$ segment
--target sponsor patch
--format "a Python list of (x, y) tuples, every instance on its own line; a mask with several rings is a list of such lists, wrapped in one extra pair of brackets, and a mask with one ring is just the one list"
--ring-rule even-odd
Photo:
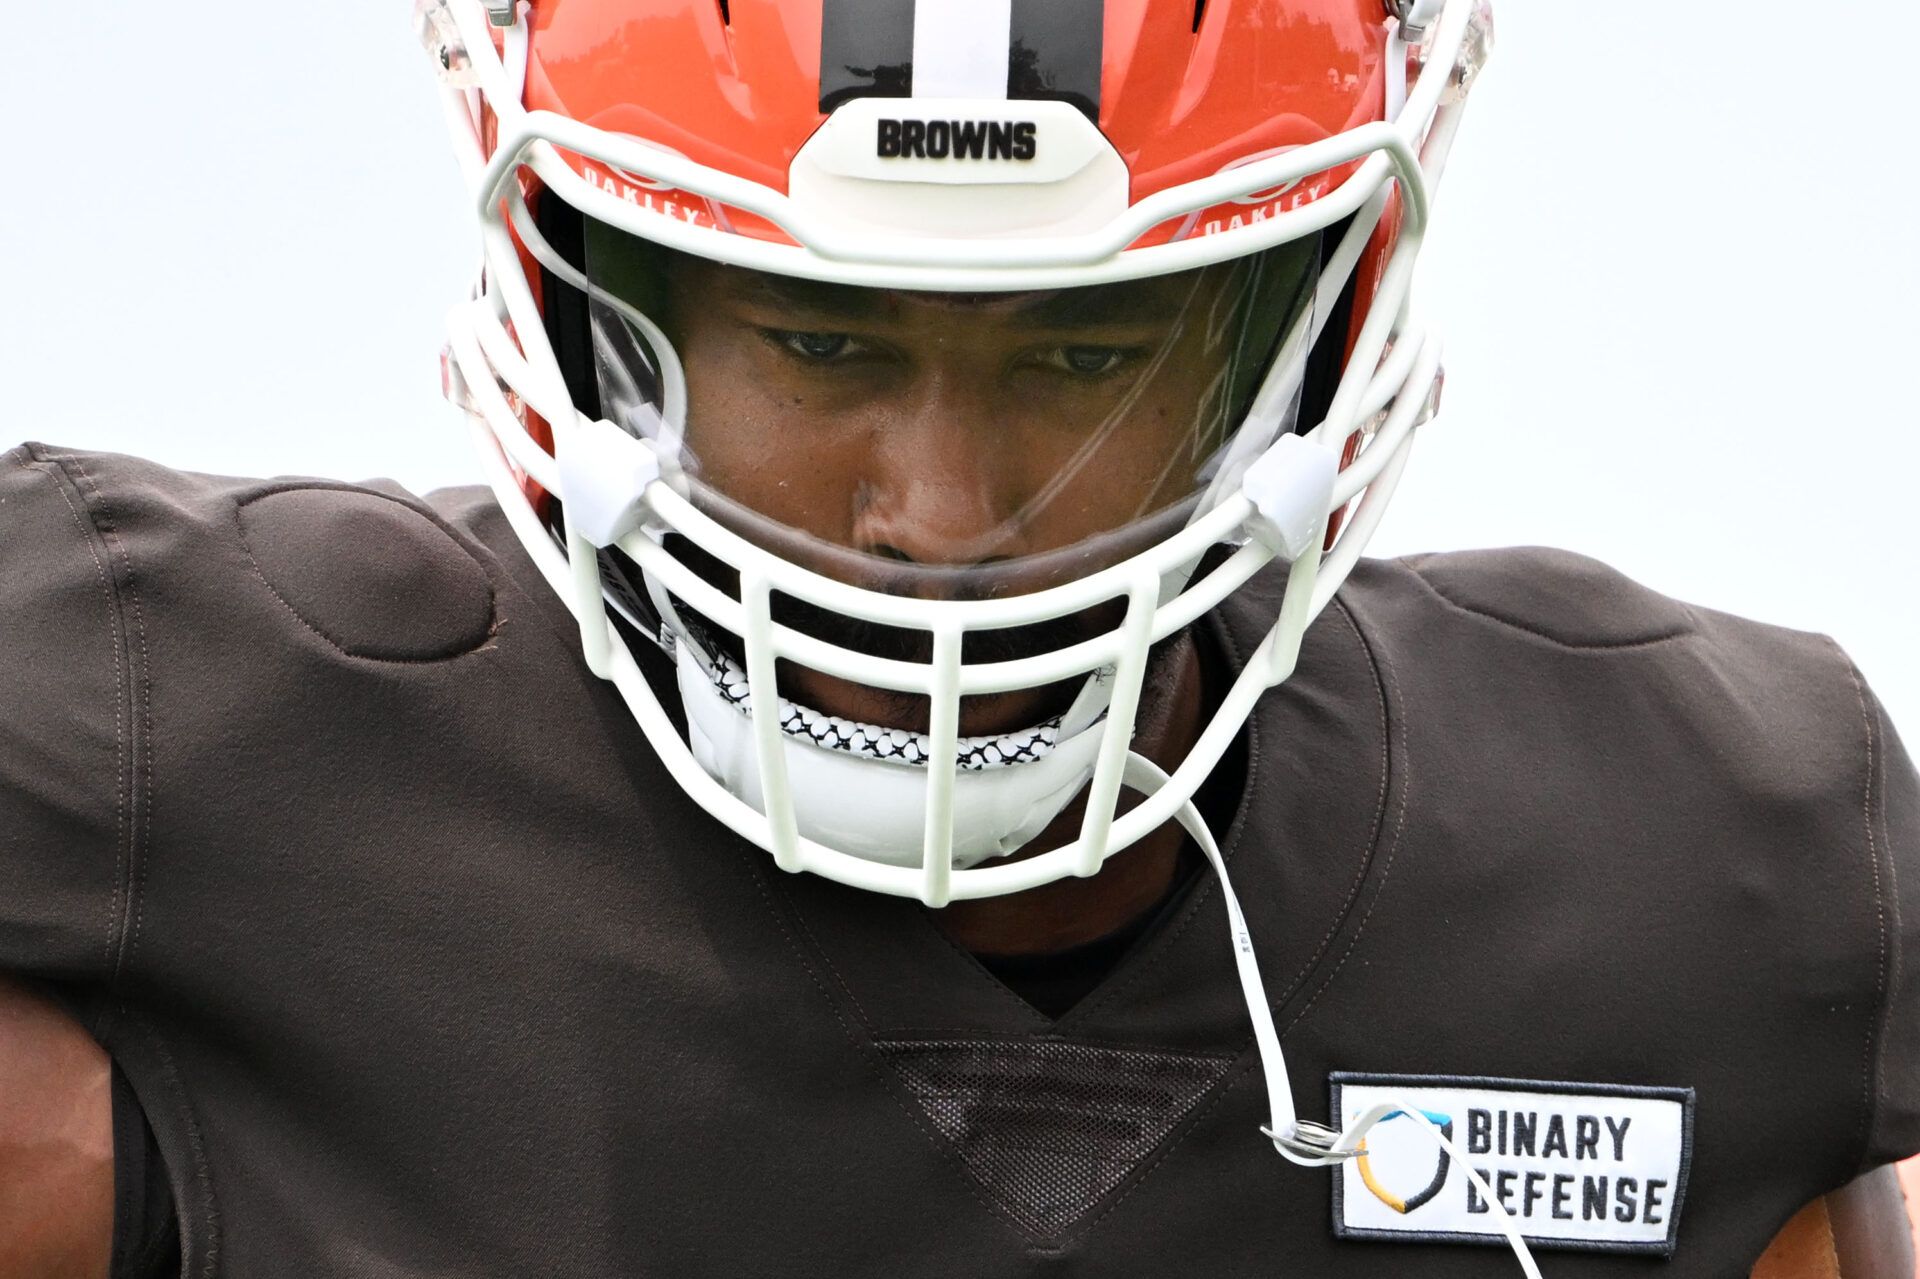
[[(1532, 1248), (1672, 1255), (1691, 1157), (1694, 1090), (1467, 1077), (1334, 1073), (1330, 1075), (1332, 1113), (1343, 1127), (1376, 1104), (1400, 1102), (1415, 1108), (1452, 1139), (1514, 1221)], [(1488, 1199), (1422, 1125), (1401, 1111), (1373, 1127), (1359, 1155), (1334, 1169), (1333, 1230), (1342, 1239), (1506, 1245)]]

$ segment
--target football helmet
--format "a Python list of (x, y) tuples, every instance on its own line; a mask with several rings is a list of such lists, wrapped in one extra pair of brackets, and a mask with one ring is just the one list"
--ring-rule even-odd
[[(444, 104), (481, 230), (485, 266), (473, 298), (454, 309), (444, 369), (449, 396), (468, 409), (488, 473), (518, 535), (578, 618), (587, 663), (615, 685), (677, 781), (715, 817), (793, 869), (937, 905), (1085, 874), (1173, 816), (1217, 763), (1260, 694), (1289, 674), (1306, 627), (1330, 599), (1374, 530), (1440, 384), (1438, 343), (1410, 315), (1407, 291), (1437, 180), (1492, 30), (1485, 0), (1060, 0), (549, 0), (418, 0), (414, 21), (444, 81)], [(1120, 487), (1111, 526), (1037, 546), (1011, 536), (1076, 485), (1078, 506), (1125, 452), (1081, 446), (970, 535), (976, 554), (909, 555), (848, 539), (755, 504), (726, 481), (674, 336), (647, 302), (674, 273), (718, 286), (685, 264), (860, 294), (960, 300), (1080, 297), (1086, 311), (1158, 282), (1181, 314), (1130, 353), (1143, 370), (1203, 366), (1202, 421), (1130, 447), (1169, 458), (1157, 485)], [(1119, 801), (1152, 652), (1276, 558), (1289, 564), (1285, 600), (1266, 639), (1170, 782), (1122, 814)], [(794, 670), (918, 700), (912, 729), (815, 713), (783, 680)], [(1042, 721), (962, 736), (963, 702), (1052, 689)], [(664, 706), (622, 641), (628, 624), (674, 653), (681, 713)], [(1112, 403), (1058, 412), (1040, 395), (1060, 435), (1083, 443), (1128, 434)], [(1079, 837), (1039, 855), (1005, 859), (1084, 793)], [(1027, 455), (1029, 438), (990, 413), (967, 438)], [(760, 461), (796, 475), (821, 469), (805, 450)], [(835, 334), (796, 331), (783, 338), (819, 355)], [(1057, 348), (1092, 369), (1110, 347)], [(765, 417), (728, 438), (770, 440)], [(847, 635), (890, 636), (883, 652)]]

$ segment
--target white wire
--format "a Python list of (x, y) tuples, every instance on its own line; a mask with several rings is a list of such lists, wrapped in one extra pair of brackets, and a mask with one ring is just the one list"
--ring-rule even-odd
[[(1267, 1130), (1283, 1158), (1305, 1167), (1332, 1167), (1355, 1155), (1371, 1128), (1394, 1114), (1404, 1113), (1448, 1153), (1489, 1205), (1497, 1225), (1528, 1279), (1543, 1279), (1516, 1223), (1481, 1174), (1470, 1165), (1467, 1153), (1411, 1102), (1393, 1098), (1373, 1105), (1344, 1128), (1323, 1159), (1306, 1158), (1287, 1149), (1278, 1139), (1293, 1134), (1297, 1121), (1287, 1069), (1246, 922), (1217, 842), (1192, 799), (1185, 800), (1174, 816), (1198, 846), (1216, 875), (1228, 916), (1236, 967), (1252, 1025), (1269, 1099), (1270, 1124)], [(1169, 783), (1170, 777), (1153, 762), (1137, 754), (1129, 754), (1124, 784), (1149, 797)]]

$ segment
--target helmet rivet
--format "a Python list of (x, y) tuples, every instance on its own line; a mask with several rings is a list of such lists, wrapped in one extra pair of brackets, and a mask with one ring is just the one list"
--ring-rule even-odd
[(1417, 45), (1424, 40), (1428, 29), (1444, 7), (1445, 0), (1387, 0), (1389, 10), (1401, 26), (1401, 39), (1409, 45)]

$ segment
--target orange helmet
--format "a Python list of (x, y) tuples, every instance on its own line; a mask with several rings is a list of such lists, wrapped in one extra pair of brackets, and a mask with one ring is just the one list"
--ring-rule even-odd
[[(883, 120), (887, 101), (933, 98), (1059, 103), (1084, 116), (1115, 152), (1127, 207), (1162, 192), (1383, 119), (1388, 97), (1387, 13), (1377, 0), (1336, 0), (1262, 7), (1201, 0), (1033, 0), (987, 8), (846, 0), (695, 0), (639, 6), (596, 0), (549, 0), (532, 8), (525, 105), (670, 150), (695, 163), (791, 195), (796, 161), (836, 109), (865, 97)], [(1205, 210), (1169, 218), (1138, 239), (1139, 244), (1224, 230), (1307, 204), (1352, 174), (1351, 161), (1302, 181), (1221, 200)], [(792, 242), (779, 227), (574, 155), (574, 167), (611, 192), (707, 226), (725, 223), (743, 235)], [(903, 137), (904, 158), (992, 163), (1000, 147), (1008, 167), (1036, 162), (1013, 158), (1013, 132), (974, 128), (979, 114), (965, 121), (928, 120), (929, 133)], [(925, 61), (936, 50), (947, 54), (936, 69)]]

